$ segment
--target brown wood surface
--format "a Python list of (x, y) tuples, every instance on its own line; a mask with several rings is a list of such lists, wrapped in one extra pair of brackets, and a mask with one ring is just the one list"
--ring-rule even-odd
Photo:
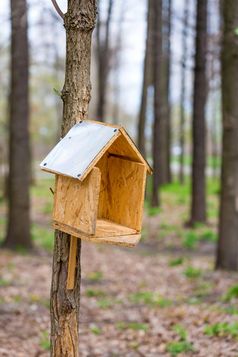
[(82, 182), (76, 179), (59, 175), (57, 180), (54, 204), (53, 220), (66, 225), (71, 226), (83, 232), (90, 234), (94, 234), (96, 229), (96, 221), (97, 217), (100, 183), (100, 176), (101, 176), (99, 168), (93, 168), (91, 172), (86, 179)]
[[(111, 228), (112, 236), (106, 235), (102, 236), (92, 235), (94, 236), (87, 235), (71, 227), (55, 222), (53, 222), (53, 227), (62, 231), (72, 235), (83, 240), (84, 240), (95, 243), (103, 243), (115, 245), (128, 247), (132, 247), (136, 245), (139, 241), (142, 235), (135, 232), (137, 231), (133, 230), (129, 230), (128, 232), (128, 227), (121, 227), (120, 231), (115, 231), (115, 229)], [(109, 235), (110, 231), (108, 228), (107, 235), (108, 233)], [(112, 225), (114, 225), (113, 222)], [(118, 234), (120, 235), (115, 235)]]
[(72, 290), (74, 288), (75, 280), (75, 273), (76, 263), (77, 245), (78, 241), (77, 237), (71, 236), (70, 241), (70, 250), (68, 266), (67, 281), (67, 288), (68, 290)]
[(134, 229), (140, 232), (141, 228), (144, 199), (146, 176), (146, 167), (142, 164), (118, 158), (119, 157), (110, 156), (108, 160), (108, 172), (107, 201), (105, 201), (104, 212), (103, 217), (112, 221)]

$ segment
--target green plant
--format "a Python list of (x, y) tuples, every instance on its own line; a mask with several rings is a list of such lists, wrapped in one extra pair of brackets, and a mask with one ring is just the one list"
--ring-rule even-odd
[(50, 342), (49, 338), (48, 331), (43, 331), (41, 335), (40, 342), (40, 347), (45, 350), (50, 350)]
[(130, 300), (134, 303), (141, 303), (155, 307), (156, 306), (162, 307), (166, 307), (171, 305), (171, 301), (161, 296), (156, 292), (148, 291), (140, 291), (130, 295)]
[(183, 244), (186, 248), (190, 249), (194, 249), (197, 245), (199, 239), (198, 234), (194, 231), (186, 231), (183, 240)]
[(204, 331), (205, 334), (209, 336), (228, 336), (237, 337), (238, 335), (238, 322), (235, 322), (230, 324), (227, 322), (219, 322), (221, 323), (216, 323), (212, 325), (209, 325), (205, 326)]
[(51, 230), (44, 228), (40, 227), (39, 225), (33, 224), (32, 228), (32, 232), (33, 240), (34, 241), (40, 246), (48, 251), (52, 251), (53, 250), (54, 238), (53, 233)]
[(188, 341), (174, 341), (167, 344), (167, 350), (171, 355), (172, 356), (176, 356), (181, 353), (191, 352), (195, 350), (194, 349), (192, 343)]
[(201, 232), (200, 239), (200, 240), (212, 242), (216, 242), (217, 240), (217, 235), (214, 231), (210, 230), (208, 230), (204, 231), (202, 234)]
[(103, 297), (107, 294), (103, 291), (98, 289), (87, 289), (86, 292), (86, 296), (89, 297)]
[(102, 280), (103, 278), (103, 273), (100, 271), (96, 271), (92, 272), (87, 275), (87, 279), (93, 282), (97, 282)]
[(184, 263), (184, 259), (183, 257), (180, 257), (173, 259), (169, 261), (169, 266), (173, 267), (175, 266), (182, 265)]
[(102, 333), (102, 329), (99, 327), (95, 325), (92, 325), (90, 328), (90, 330), (93, 334), (98, 335), (100, 335)]
[(235, 298), (238, 298), (238, 284), (233, 286), (232, 286), (228, 289), (227, 293), (223, 296), (223, 300), (227, 302), (228, 302)]
[(181, 353), (194, 351), (193, 345), (192, 343), (188, 341), (187, 331), (186, 330), (182, 325), (178, 324), (174, 326), (173, 329), (175, 331), (179, 338), (179, 341), (177, 341), (169, 342), (167, 345), (167, 350), (171, 355), (172, 356), (176, 356)]
[(0, 278), (0, 287), (5, 287), (10, 285), (12, 283), (10, 281), (2, 278)]
[(106, 309), (111, 307), (113, 304), (113, 302), (108, 299), (101, 299), (97, 301), (98, 308), (99, 307), (103, 309)]
[(148, 329), (148, 324), (144, 323), (134, 322), (120, 322), (118, 323), (117, 324), (117, 328), (120, 330), (124, 330), (129, 329), (137, 331), (143, 330), (141, 331), (147, 331)]
[(202, 272), (201, 271), (200, 269), (192, 267), (193, 266), (188, 266), (184, 272), (184, 275), (188, 278), (193, 279), (198, 278), (200, 277)]

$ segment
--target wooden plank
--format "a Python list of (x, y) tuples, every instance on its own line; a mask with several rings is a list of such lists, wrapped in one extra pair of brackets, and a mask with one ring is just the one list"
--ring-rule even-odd
[[(119, 224), (103, 219), (97, 219), (96, 231), (93, 237), (97, 238), (98, 237), (109, 237), (113, 236), (117, 237), (125, 235), (132, 235), (137, 234), (137, 231), (135, 230)], [(80, 238), (81, 236), (90, 235), (86, 234), (82, 231), (74, 227), (54, 221), (53, 224), (54, 228), (58, 229), (69, 234), (73, 234)]]
[(110, 244), (119, 246), (130, 247), (134, 247), (139, 241), (141, 237), (141, 234), (135, 234), (116, 236), (112, 236), (100, 237), (87, 235), (74, 229), (71, 227), (67, 227), (64, 225), (56, 223), (58, 222), (53, 222), (53, 227), (60, 230), (72, 235), (83, 240), (84, 240), (95, 243), (99, 243)]
[(70, 290), (74, 289), (75, 279), (76, 258), (77, 250), (77, 245), (78, 241), (77, 237), (71, 236), (70, 241), (70, 250), (68, 266), (67, 281), (67, 289)]
[(110, 156), (108, 160), (108, 169), (107, 200), (105, 200), (104, 211), (102, 215), (104, 218), (122, 225), (136, 230), (140, 232), (142, 223), (142, 219), (144, 199), (146, 176), (146, 168), (144, 164), (126, 160), (116, 157)]
[(53, 220), (61, 224), (74, 227), (79, 230), (88, 234), (94, 234), (96, 230), (96, 221), (97, 217), (100, 186), (100, 170), (97, 168), (93, 168), (90, 174), (82, 183), (75, 179), (66, 177), (59, 175), (57, 178), (56, 194), (55, 195), (53, 215)]

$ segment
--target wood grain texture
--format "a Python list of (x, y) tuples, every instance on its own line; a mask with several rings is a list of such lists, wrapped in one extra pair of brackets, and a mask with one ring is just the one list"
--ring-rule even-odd
[(71, 236), (70, 241), (70, 250), (68, 266), (67, 284), (67, 288), (68, 290), (72, 290), (74, 288), (75, 280), (75, 275), (76, 261), (77, 247), (78, 241), (77, 237)]
[(83, 232), (90, 234), (94, 234), (96, 229), (96, 224), (100, 186), (100, 176), (101, 176), (99, 168), (93, 168), (91, 172), (85, 180), (81, 183), (79, 180), (59, 175), (57, 178), (56, 190), (55, 195), (53, 216), (53, 220), (66, 225), (74, 227)]
[(112, 156), (109, 156), (108, 161), (107, 188), (107, 192), (100, 196), (100, 211), (101, 217), (138, 231), (139, 233), (141, 230), (143, 209), (146, 177), (146, 169), (145, 165), (116, 157)]
[[(72, 235), (83, 240), (84, 240), (95, 243), (100, 243), (116, 245), (118, 246), (133, 247), (138, 243), (141, 237), (141, 234), (136, 233), (132, 233), (133, 230), (131, 230), (131, 234), (125, 234), (127, 233), (122, 234), (123, 230), (120, 231), (122, 235), (104, 236), (95, 236), (97, 235), (92, 236), (84, 234), (83, 233), (76, 230), (74, 228), (65, 226), (66, 225), (58, 224), (57, 222), (53, 222), (53, 227), (67, 233)], [(123, 227), (125, 228), (125, 232), (127, 231), (128, 233), (128, 227)], [(113, 234), (115, 234), (115, 230), (114, 229)], [(109, 229), (108, 232), (109, 234)]]

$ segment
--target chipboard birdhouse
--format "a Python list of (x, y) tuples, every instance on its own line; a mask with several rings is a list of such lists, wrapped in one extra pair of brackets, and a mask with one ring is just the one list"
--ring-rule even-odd
[(147, 174), (151, 174), (152, 170), (127, 133), (121, 126), (112, 125), (86, 120), (75, 124), (64, 138), (50, 152), (40, 165), (42, 169), (56, 175), (56, 183), (54, 195), (53, 227), (69, 234), (75, 237), (99, 243), (108, 243), (127, 246), (133, 246), (138, 243), (141, 235), (143, 207), (146, 181)]

